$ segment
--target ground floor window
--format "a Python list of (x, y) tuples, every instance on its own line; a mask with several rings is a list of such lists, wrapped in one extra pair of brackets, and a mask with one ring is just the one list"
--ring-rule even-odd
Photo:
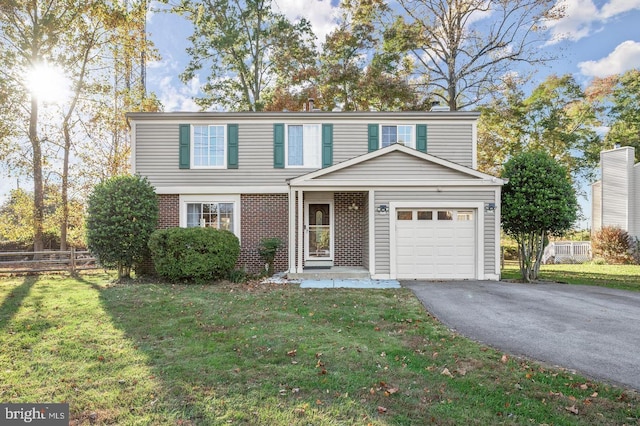
[(228, 230), (233, 232), (234, 228), (233, 225), (234, 203), (187, 203), (187, 227), (212, 227), (219, 229)]
[(180, 227), (210, 227), (233, 232), (236, 236), (240, 237), (240, 195), (180, 195)]

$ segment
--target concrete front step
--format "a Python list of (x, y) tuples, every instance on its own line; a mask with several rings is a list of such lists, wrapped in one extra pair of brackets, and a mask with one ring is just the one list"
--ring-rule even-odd
[(367, 280), (371, 278), (369, 271), (362, 267), (332, 267), (328, 269), (304, 269), (302, 273), (294, 273), (288, 272), (287, 279), (316, 280), (353, 279), (360, 280)]

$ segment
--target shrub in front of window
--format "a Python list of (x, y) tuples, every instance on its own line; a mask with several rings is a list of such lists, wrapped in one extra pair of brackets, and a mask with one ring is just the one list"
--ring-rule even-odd
[(602, 258), (609, 264), (625, 264), (634, 263), (633, 252), (634, 246), (634, 242), (627, 232), (619, 227), (610, 226), (606, 226), (595, 232), (592, 238), (592, 249), (594, 257)]
[(149, 246), (156, 271), (159, 275), (172, 281), (193, 281), (199, 283), (227, 278), (234, 268), (240, 252), (239, 240), (233, 233), (208, 227), (202, 228), (172, 228), (161, 230), (157, 230), (151, 235)]

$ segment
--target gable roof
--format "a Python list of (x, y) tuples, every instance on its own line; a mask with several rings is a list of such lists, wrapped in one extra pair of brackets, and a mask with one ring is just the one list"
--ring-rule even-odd
[[(324, 183), (336, 184), (347, 170), (365, 169), (366, 164), (381, 168), (393, 158), (400, 156), (409, 157), (413, 164), (418, 165), (421, 161), (426, 166), (435, 166), (442, 171), (443, 178), (422, 178), (420, 181), (411, 176), (401, 175), (402, 171), (396, 169), (399, 178), (397, 184), (403, 181), (408, 182), (413, 179), (416, 184), (423, 184), (427, 181), (431, 181), (435, 184), (448, 184), (457, 185), (464, 184), (502, 185), (506, 182), (501, 179), (458, 164), (405, 146), (401, 144), (392, 144), (392, 145), (370, 152), (340, 163), (299, 176), (289, 180), (289, 186), (300, 186)], [(420, 170), (416, 167), (415, 174), (420, 174)]]

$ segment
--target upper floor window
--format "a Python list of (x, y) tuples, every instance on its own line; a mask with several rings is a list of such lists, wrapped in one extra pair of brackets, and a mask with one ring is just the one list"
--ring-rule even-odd
[(321, 140), (322, 132), (320, 124), (303, 124), (299, 125), (286, 125), (285, 148), (286, 167), (320, 168), (322, 164)]
[(193, 128), (192, 163), (193, 167), (225, 167), (226, 151), (226, 138), (224, 125), (195, 125)]
[(415, 127), (412, 125), (381, 125), (380, 140), (380, 149), (396, 143), (402, 144), (408, 147), (415, 148)]

